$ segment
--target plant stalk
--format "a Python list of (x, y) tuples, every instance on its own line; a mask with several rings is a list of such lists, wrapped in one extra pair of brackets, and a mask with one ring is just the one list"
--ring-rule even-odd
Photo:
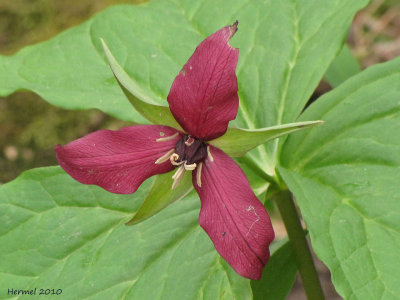
[(244, 163), (256, 173), (254, 174), (256, 174), (268, 182), (272, 184), (277, 184), (276, 178), (268, 174), (258, 166), (258, 164), (254, 162), (254, 160), (247, 156), (247, 155), (245, 156), (244, 156), (237, 158), (238, 161)]
[(284, 223), (292, 247), (306, 295), (308, 300), (318, 300), (325, 299), (312, 256), (311, 252), (308, 245), (305, 233), (302, 227), (296, 207), (289, 191), (285, 190), (280, 192), (274, 196), (275, 203), (276, 203)]

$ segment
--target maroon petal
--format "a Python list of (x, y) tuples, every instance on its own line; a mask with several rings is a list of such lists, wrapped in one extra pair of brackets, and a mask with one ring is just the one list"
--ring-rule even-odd
[(107, 130), (100, 130), (70, 143), (64, 146), (57, 145), (55, 149), (60, 166), (70, 175), (75, 179), (81, 183), (98, 185), (108, 191), (120, 194), (127, 194), (135, 192), (143, 181), (151, 176), (167, 172), (174, 169), (168, 158), (165, 162), (157, 164), (155, 162), (169, 151), (174, 148), (176, 143), (182, 136), (178, 131), (169, 127), (156, 125), (141, 125), (139, 126), (126, 127), (117, 131)]
[[(269, 244), (274, 240), (274, 234), (270, 219), (263, 205), (254, 194), (245, 175), (238, 165), (228, 156), (217, 148), (210, 146), (210, 153), (202, 166), (193, 171), (193, 183), (201, 199), (201, 210), (198, 222), (210, 237), (220, 255), (228, 262), (237, 273), (244, 277), (257, 280), (261, 277), (263, 268), (269, 259)], [(201, 188), (197, 173), (201, 168)]]
[(237, 22), (231, 26), (224, 27), (210, 36), (201, 43), (175, 79), (172, 85), (168, 98), (169, 105), (172, 113), (183, 129), (195, 137), (204, 140), (210, 140), (218, 137), (224, 134), (227, 129), (228, 122), (236, 117), (239, 102), (237, 92), (238, 90), (235, 69), (238, 61), (239, 49), (233, 48), (227, 43), (237, 30)]

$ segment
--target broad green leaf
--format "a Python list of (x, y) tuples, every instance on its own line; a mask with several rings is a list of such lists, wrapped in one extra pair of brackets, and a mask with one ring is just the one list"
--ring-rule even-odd
[(238, 157), (242, 156), (247, 152), (256, 147), (268, 141), (287, 134), (310, 127), (322, 124), (324, 121), (307, 121), (305, 122), (301, 122), (281, 125), (258, 129), (254, 129), (228, 128), (227, 132), (222, 136), (209, 142), (211, 144), (219, 148), (232, 157)]
[[(49, 288), (62, 289), (62, 299), (209, 299), (251, 299), (250, 281), (239, 276), (219, 257), (207, 235), (197, 223), (200, 202), (194, 193), (174, 203), (155, 216), (135, 226), (123, 225), (139, 206), (142, 199), (151, 185), (151, 181), (145, 182), (134, 195), (121, 195), (111, 194), (98, 187), (79, 184), (62, 171), (58, 166), (28, 171), (15, 180), (0, 187), (0, 279), (2, 290), (1, 299), (8, 298), (5, 288), (21, 289), (38, 288)], [(42, 299), (42, 295), (20, 297), (24, 299)]]
[(154, 215), (170, 204), (178, 200), (183, 198), (193, 189), (191, 172), (186, 172), (186, 173), (179, 184), (175, 189), (171, 189), (173, 181), (172, 176), (177, 170), (172, 171), (161, 175), (157, 175), (157, 177), (152, 186), (149, 192), (141, 206), (135, 214), (133, 218), (126, 224), (131, 225), (139, 223)]
[[(118, 62), (127, 73), (156, 104), (166, 105), (166, 98), (174, 78), (200, 42), (218, 29), (239, 19), (239, 30), (231, 42), (233, 46), (241, 48), (237, 70), (240, 101), (238, 117), (234, 123), (236, 127), (255, 129), (295, 122), (300, 112), (343, 43), (354, 14), (367, 4), (369, 0), (333, 0), (329, 1), (311, 0), (306, 1), (296, 0), (228, 0), (214, 1), (158, 0), (139, 6), (117, 6), (109, 8), (87, 22), (56, 37), (49, 41), (25, 48), (11, 57), (0, 56), (0, 94), (4, 95), (16, 90), (25, 89), (34, 91), (52, 104), (71, 109), (81, 109), (96, 108), (124, 120), (139, 122), (146, 122), (130, 105), (119, 88), (106, 62), (101, 45), (100, 38), (104, 39)], [(277, 160), (278, 142), (258, 147), (259, 156), (264, 162), (262, 167), (272, 175)]]
[(342, 49), (338, 55), (333, 61), (329, 67), (325, 74), (326, 79), (332, 87), (335, 87), (361, 71), (361, 67), (359, 63), (352, 53), (349, 47), (345, 44)]
[(253, 293), (253, 300), (284, 300), (286, 299), (294, 284), (297, 272), (297, 267), (295, 258), (289, 241), (286, 239), (273, 243), (271, 246), (271, 257), (266, 267), (263, 272), (262, 278), (258, 281), (251, 281), (251, 285)]
[(400, 240), (400, 62), (399, 58), (390, 62), (372, 67), (351, 78), (313, 104), (304, 114), (301, 119), (310, 119), (323, 118), (326, 123), (322, 126), (289, 137), (284, 146), (281, 159), (281, 175), (295, 195), (310, 233), (314, 250), (317, 254), (331, 270), (333, 281), (339, 293), (346, 299), (400, 299), (400, 261), (398, 257)]
[[(333, 59), (341, 47), (355, 13), (367, 4), (368, 0), (354, 1), (313, 1), (286, 0), (282, 1), (265, 1), (254, 11), (250, 9), (252, 4), (240, 7), (239, 31), (231, 43), (241, 49), (238, 67), (239, 96), (241, 100), (238, 117), (235, 123), (236, 127), (253, 129), (290, 123), (295, 121)], [(279, 139), (271, 143), (258, 147), (260, 159), (264, 162), (262, 166), (269, 174), (273, 174), (279, 150)], [(242, 21), (242, 15), (248, 16), (253, 21)], [(216, 16), (212, 14), (209, 18), (210, 22)]]
[(151, 97), (155, 98), (155, 95), (149, 95), (149, 91), (142, 88), (139, 84), (129, 77), (129, 76), (118, 63), (110, 51), (106, 43), (101, 39), (102, 44), (106, 57), (116, 79), (125, 95), (138, 112), (152, 123), (169, 126), (183, 131), (181, 127), (177, 122), (170, 111), (169, 107), (153, 104)]

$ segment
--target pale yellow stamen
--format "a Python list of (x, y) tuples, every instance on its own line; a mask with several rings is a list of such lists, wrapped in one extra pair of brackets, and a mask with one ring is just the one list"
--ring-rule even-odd
[(208, 157), (212, 163), (214, 161), (213, 156), (211, 154), (210, 148), (208, 145), (207, 148)]
[(171, 164), (177, 166), (182, 165), (184, 162), (185, 161), (177, 162), (179, 159), (179, 155), (175, 153), (173, 153), (170, 157)]
[(184, 165), (185, 169), (186, 170), (191, 171), (195, 169), (197, 165), (196, 163), (190, 164), (191, 165), (186, 164), (186, 161)]
[(184, 165), (181, 165), (177, 170), (173, 176), (172, 177), (174, 181), (173, 182), (171, 189), (175, 189), (178, 186), (182, 179), (184, 175), (185, 171)]
[(196, 171), (196, 181), (198, 186), (201, 187), (202, 184), (201, 179), (202, 164), (203, 165), (201, 162), (198, 166), (198, 167)]
[(172, 149), (170, 150), (162, 156), (155, 161), (155, 164), (161, 164), (167, 161), (173, 153), (174, 151), (174, 149)]
[(177, 131), (176, 133), (168, 137), (165, 137), (156, 139), (156, 142), (160, 142), (172, 140), (178, 136), (179, 134)]

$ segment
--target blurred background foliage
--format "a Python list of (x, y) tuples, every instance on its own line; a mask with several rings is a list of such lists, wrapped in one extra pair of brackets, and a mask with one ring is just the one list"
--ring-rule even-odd
[[(35, 167), (57, 165), (53, 149), (56, 144), (65, 144), (88, 133), (103, 128), (116, 129), (130, 124), (112, 118), (97, 110), (85, 111), (70, 111), (59, 109), (48, 104), (35, 94), (27, 92), (18, 92), (4, 98), (0, 98), (0, 184), (9, 181), (19, 175), (22, 171)], [(63, 30), (83, 22), (99, 11), (111, 5), (125, 3), (140, 3), (144, 0), (72, 0), (68, 1), (52, 0), (0, 0), (0, 54), (11, 55), (25, 46), (49, 39)], [(349, 36), (348, 42), (354, 54), (364, 68), (373, 64), (389, 60), (400, 55), (400, 0), (373, 0), (367, 9), (358, 13), (354, 20)], [(323, 91), (329, 90), (325, 83)]]
[[(117, 129), (130, 124), (112, 118), (97, 110), (83, 111), (68, 111), (52, 106), (33, 93), (27, 92), (18, 92), (4, 98), (0, 98), (0, 184), (10, 181), (25, 170), (40, 166), (57, 165), (53, 149), (56, 144), (65, 144), (88, 133), (102, 128)], [(144, 2), (143, 0), (73, 0), (69, 1), (51, 0), (0, 0), (0, 54), (11, 55), (25, 46), (49, 39), (65, 29), (79, 24), (90, 18), (93, 14), (111, 5), (125, 3), (134, 4)]]

